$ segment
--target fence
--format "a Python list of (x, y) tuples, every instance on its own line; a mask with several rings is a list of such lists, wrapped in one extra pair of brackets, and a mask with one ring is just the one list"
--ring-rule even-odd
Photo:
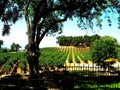
[(53, 70), (50, 72), (49, 73), (47, 78), (48, 78), (49, 83), (53, 83), (48, 86), (49, 88), (49, 90), (51, 89), (55, 89), (62, 90), (60, 89), (71, 90), (77, 89), (94, 90), (107, 90), (120, 89), (120, 75), (119, 66), (115, 68), (114, 68), (110, 66), (106, 68), (105, 68), (98, 66), (97, 66), (93, 64), (94, 65), (90, 64), (92, 65), (74, 65), (62, 67), (57, 69)]

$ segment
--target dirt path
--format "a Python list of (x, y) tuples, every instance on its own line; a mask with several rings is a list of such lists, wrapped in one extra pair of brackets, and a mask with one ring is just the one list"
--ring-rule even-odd
[(64, 66), (69, 66), (69, 60), (70, 52), (67, 56), (67, 58), (66, 58)]
[(85, 63), (78, 55), (77, 57), (80, 61), (81, 64), (85, 64)]
[(89, 63), (87, 64), (95, 64), (90, 60), (86, 61)]
[(9, 73), (10, 74), (12, 74), (17, 66), (18, 66), (18, 61), (15, 63), (14, 64), (12, 68)]
[(2, 68), (3, 69), (5, 64), (4, 64), (0, 66), (0, 72), (2, 72)]
[(72, 48), (72, 61), (74, 65), (76, 63), (75, 58), (75, 48), (74, 47), (70, 47)]
[(120, 65), (120, 63), (117, 59), (115, 63), (119, 65)]

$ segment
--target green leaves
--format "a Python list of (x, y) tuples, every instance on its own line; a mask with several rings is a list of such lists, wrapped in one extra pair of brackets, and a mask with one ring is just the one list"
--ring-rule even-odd
[(61, 46), (72, 46), (70, 45), (77, 46), (81, 46), (79, 45), (84, 46), (84, 44), (88, 46), (90, 46), (91, 43), (96, 40), (100, 38), (100, 36), (96, 34), (97, 35), (89, 36), (88, 35), (82, 36), (76, 36), (78, 37), (74, 36), (76, 37), (70, 36), (61, 36), (57, 37), (57, 43)]
[(2, 33), (3, 36), (11, 34), (10, 33), (10, 25), (8, 24), (4, 24), (3, 28)]
[(90, 50), (92, 55), (92, 60), (99, 63), (102, 62), (103, 62), (103, 60), (113, 57), (113, 58), (117, 58), (117, 53), (118, 43), (116, 39), (112, 37), (108, 36), (103, 36), (105, 37), (102, 37), (98, 40), (92, 43)]
[[(51, 33), (55, 33), (60, 30), (62, 29), (62, 25), (59, 24), (61, 24), (69, 18), (70, 19), (74, 18), (72, 17), (77, 17), (79, 22), (78, 21), (80, 28), (86, 29), (86, 26), (93, 27), (93, 19), (97, 19), (98, 21), (97, 25), (101, 25), (100, 22), (101, 22), (100, 17), (101, 16), (103, 12), (101, 11), (106, 11), (107, 8), (110, 8), (112, 12), (113, 9), (111, 8), (114, 8), (119, 11), (119, 7), (118, 7), (120, 3), (119, 0), (83, 0), (71, 1), (51, 0), (47, 1), (43, 0), (36, 0), (32, 1), (30, 0), (26, 1), (22, 0), (1, 0), (0, 3), (1, 12), (0, 14), (0, 18), (4, 24), (9, 25), (9, 26), (17, 21), (23, 16), (23, 11), (25, 15), (26, 13), (26, 12), (24, 8), (27, 6), (27, 13), (32, 25), (32, 24), (36, 24), (35, 27), (37, 29), (36, 27), (40, 25), (42, 25), (43, 26), (38, 30), (43, 31), (43, 29), (48, 29), (49, 26), (49, 30), (45, 33), (47, 33), (51, 31)], [(43, 25), (43, 24), (45, 24), (45, 28)], [(32, 29), (32, 26), (31, 27)], [(58, 28), (55, 28), (56, 27)]]
[(11, 51), (16, 51), (16, 53), (19, 49), (20, 48), (22, 47), (18, 44), (16, 44), (13, 42), (11, 46)]

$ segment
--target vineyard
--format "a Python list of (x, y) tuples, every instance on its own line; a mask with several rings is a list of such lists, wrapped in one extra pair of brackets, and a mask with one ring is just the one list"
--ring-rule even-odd
[[(96, 64), (92, 61), (91, 56), (89, 49), (89, 47), (84, 48), (69, 46), (60, 46), (62, 47), (58, 47), (42, 48), (40, 49), (41, 55), (39, 59), (40, 70), (46, 70), (46, 67), (50, 70), (54, 68), (54, 69), (58, 69), (62, 67), (72, 66), (73, 68), (73, 66), (86, 67), (91, 67)], [(26, 73), (29, 74), (29, 67), (27, 61), (25, 52), (7, 52), (3, 53), (0, 53), (0, 75), (10, 74), (19, 73), (17, 74), (22, 74)], [(71, 70), (69, 67), (68, 70)]]
[(79, 65), (93, 64), (93, 62), (91, 60), (91, 56), (89, 51), (89, 47), (84, 48), (80, 48), (71, 46), (67, 47), (69, 46), (60, 46), (62, 47), (50, 48), (45, 48), (41, 49), (41, 54), (42, 52), (40, 59), (40, 66), (44, 66), (49, 67), (47, 66), (53, 67), (57, 67), (61, 66), (59, 67), (66, 66), (72, 66), (80, 64)]
[(13, 74), (17, 72), (18, 73), (20, 73), (24, 71), (22, 70), (26, 71), (28, 67), (27, 64), (28, 66), (27, 62), (26, 57), (24, 52), (8, 52), (4, 53), (0, 53), (0, 73), (1, 75), (4, 74), (2, 75), (7, 74)]
[[(39, 59), (39, 63), (41, 67), (61, 67), (69, 64), (69, 66), (71, 62), (73, 64), (78, 63), (92, 63), (90, 62), (91, 58), (91, 54), (90, 56), (89, 48), (79, 48), (71, 46), (67, 47), (68, 46), (61, 46), (63, 47), (58, 47), (46, 48), (42, 48), (40, 49), (41, 55)], [(29, 72), (29, 70), (28, 66), (25, 52), (7, 52), (3, 53), (0, 53), (0, 74), (11, 74), (15, 72), (20, 73)]]

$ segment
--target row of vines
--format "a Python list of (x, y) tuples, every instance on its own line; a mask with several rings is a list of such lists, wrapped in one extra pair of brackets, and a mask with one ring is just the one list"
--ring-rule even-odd
[(44, 48), (39, 51), (41, 51), (41, 55), (39, 59), (39, 62), (40, 66), (55, 66), (53, 67), (58, 66), (63, 66), (65, 62), (65, 60), (68, 54), (68, 51), (60, 50), (56, 48)]
[(6, 73), (11, 73), (16, 69), (14, 68), (19, 67), (24, 70), (25, 69), (26, 69), (27, 62), (25, 53), (23, 52), (7, 52), (5, 53), (0, 53), (0, 72), (1, 74)]
[[(46, 48), (42, 48), (40, 49), (41, 55), (39, 59), (39, 65), (43, 67), (48, 67), (46, 66), (55, 67), (61, 66), (60, 67), (65, 65), (65, 63), (89, 63), (89, 61), (93, 62), (91, 58), (91, 53), (90, 55), (89, 47), (83, 48), (75, 47), (71, 46), (67, 47), (69, 46), (64, 46), (60, 47), (56, 47)], [(15, 69), (12, 68), (16, 66), (19, 67), (24, 70), (26, 70), (26, 67), (28, 64), (25, 52), (6, 52), (4, 53), (0, 53), (0, 73), (11, 72)], [(119, 54), (118, 56), (120, 56)]]
[[(67, 52), (68, 50), (68, 56), (66, 60), (66, 62), (71, 63), (75, 63), (73, 64), (78, 63), (84, 63), (82, 62), (88, 63), (88, 60), (92, 61), (91, 60), (91, 55), (88, 47), (86, 48), (82, 48), (70, 46), (71, 47), (64, 47), (64, 51), (66, 49)], [(61, 50), (63, 48), (62, 46)]]

